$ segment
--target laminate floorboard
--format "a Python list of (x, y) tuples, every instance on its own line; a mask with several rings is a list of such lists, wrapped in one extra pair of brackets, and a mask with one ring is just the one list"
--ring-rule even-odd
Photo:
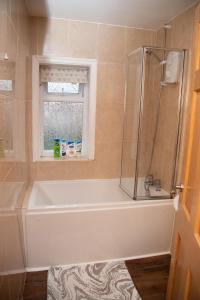
[[(127, 268), (136, 287), (139, 293), (143, 300), (165, 300), (166, 294), (167, 284), (169, 272), (170, 260), (170, 255), (161, 255), (163, 256), (158, 256), (131, 260), (125, 261)], [(27, 272), (26, 277), (23, 300), (47, 300), (47, 271), (40, 271), (38, 272)]]

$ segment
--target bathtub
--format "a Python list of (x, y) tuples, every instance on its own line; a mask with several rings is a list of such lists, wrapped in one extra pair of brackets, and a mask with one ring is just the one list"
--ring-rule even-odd
[(23, 220), (24, 228), (26, 260), (27, 270), (32, 270), (45, 269), (52, 265), (61, 265), (99, 261), (136, 258), (164, 254), (169, 253), (170, 249), (175, 212), (172, 199), (140, 201), (135, 201), (128, 197), (119, 187), (119, 179), (113, 179), (111, 180), (79, 180), (36, 182), (30, 188), (23, 207)]

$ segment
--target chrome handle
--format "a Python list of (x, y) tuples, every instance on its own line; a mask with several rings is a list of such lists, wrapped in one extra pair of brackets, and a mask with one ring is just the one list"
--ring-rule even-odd
[(182, 192), (184, 189), (184, 185), (181, 183), (176, 185), (176, 190), (179, 190), (177, 191)]

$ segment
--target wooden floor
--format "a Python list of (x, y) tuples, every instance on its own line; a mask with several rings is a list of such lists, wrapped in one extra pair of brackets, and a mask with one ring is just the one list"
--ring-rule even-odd
[(128, 269), (134, 283), (140, 295), (143, 300), (166, 300), (166, 291), (169, 272), (170, 260), (170, 255), (163, 255), (159, 256), (141, 259), (126, 261), (126, 265)]
[[(165, 298), (168, 277), (170, 261), (170, 255), (163, 255), (154, 257), (139, 259), (126, 261), (126, 265), (132, 278), (135, 285), (143, 300), (164, 300)], [(31, 272), (27, 273), (24, 292), (23, 300), (47, 300), (47, 271), (41, 271), (39, 272)]]

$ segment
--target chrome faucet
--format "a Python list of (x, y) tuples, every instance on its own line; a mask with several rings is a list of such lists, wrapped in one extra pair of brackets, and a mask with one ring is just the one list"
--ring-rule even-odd
[(160, 179), (155, 179), (153, 182), (153, 186), (155, 187), (156, 191), (161, 191), (161, 183)]
[(155, 188), (156, 191), (160, 191), (161, 189), (161, 183), (160, 179), (155, 179), (154, 180), (153, 175), (148, 175), (145, 179), (144, 184), (144, 188), (148, 197), (149, 193), (150, 195), (150, 186), (156, 187)]
[(150, 175), (146, 176), (144, 183), (144, 187), (146, 192), (149, 192), (149, 187), (153, 185), (153, 180), (154, 182), (153, 177), (153, 175)]

